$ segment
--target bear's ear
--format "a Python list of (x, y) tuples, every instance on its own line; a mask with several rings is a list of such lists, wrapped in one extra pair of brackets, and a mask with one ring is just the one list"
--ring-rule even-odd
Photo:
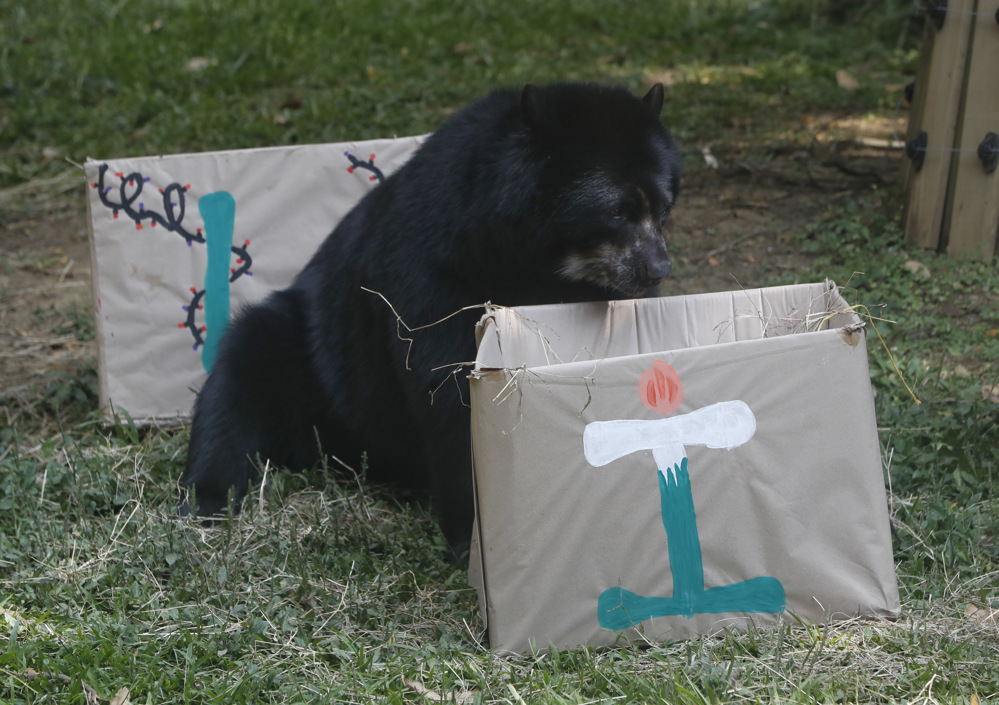
[(522, 89), (520, 98), (521, 114), (525, 122), (530, 125), (535, 125), (540, 121), (543, 113), (543, 100), (542, 93), (536, 85), (530, 84), (526, 84)]
[(648, 107), (653, 116), (659, 118), (664, 102), (664, 88), (662, 83), (656, 83), (649, 90), (642, 100)]

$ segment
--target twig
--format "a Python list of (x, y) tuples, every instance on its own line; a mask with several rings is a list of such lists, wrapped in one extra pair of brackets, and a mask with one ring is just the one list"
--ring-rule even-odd
[(66, 170), (50, 177), (32, 179), (10, 187), (0, 189), (0, 204), (7, 202), (21, 202), (25, 201), (25, 195), (40, 192), (46, 189), (54, 189), (53, 195), (60, 195), (79, 186), (79, 176), (74, 170)]
[(466, 311), (490, 306), (490, 302), (467, 306), (459, 309), (438, 320), (428, 324), (412, 327), (405, 323), (401, 316), (385, 296), (379, 292), (362, 286), (362, 290), (376, 295), (386, 303), (396, 318), (397, 326), (397, 334), (400, 340), (409, 343), (405, 363), (405, 369), (410, 372), (409, 358), (414, 340), (403, 336), (398, 326), (404, 327), (407, 332), (411, 333), (435, 326)]
[[(37, 678), (42, 677), (52, 680), (59, 680), (66, 683), (73, 683), (72, 678), (66, 675), (60, 673), (46, 672), (38, 672), (30, 668), (24, 673), (14, 675), (26, 681), (31, 681)], [(94, 688), (85, 682), (79, 681), (88, 705), (95, 705), (102, 699), (97, 693)]]
[(707, 253), (704, 257), (705, 260), (727, 251), (746, 241), (762, 235), (773, 234), (773, 230), (763, 230), (745, 235), (735, 239)]
[(464, 400), (462, 390), (459, 382), (457, 376), (464, 367), (473, 367), (475, 362), (463, 362), (450, 364), (433, 368), (431, 371), (436, 371), (447, 368), (452, 368), (448, 375), (444, 377), (438, 386), (429, 392), (431, 405), (433, 405), (436, 393), (442, 388), (449, 378), (453, 378), (457, 388), (462, 405), (470, 408), (470, 405)]
[(901, 140), (894, 140), (875, 138), (857, 137), (855, 138), (838, 140), (833, 143), (833, 147), (836, 149), (853, 146), (877, 149), (892, 150), (905, 150), (905, 142)]
[(59, 276), (58, 283), (62, 284), (75, 262), (71, 257), (65, 266), (62, 270)]
[(40, 507), (44, 502), (44, 497), (47, 481), (47, 477), (48, 463), (45, 463), (43, 473), (38, 503)]
[(374, 294), (381, 298), (389, 307), (392, 312), (396, 317), (398, 322), (410, 333), (435, 326), (465, 311), (475, 309), (484, 308), (490, 305), (490, 302), (466, 306), (455, 311), (434, 322), (414, 327), (407, 325), (385, 296), (379, 292), (367, 288), (362, 286), (361, 289)]
[(873, 178), (884, 184), (892, 183), (892, 179), (877, 171), (871, 170), (858, 169), (838, 159), (832, 158), (821, 161), (820, 166), (837, 169), (841, 172), (850, 176), (865, 178)]
[(821, 325), (834, 316), (847, 311), (853, 310), (858, 311), (862, 310), (866, 316), (888, 356), (897, 375), (909, 393), (916, 405), (920, 405), (921, 401), (917, 397), (905, 378), (894, 358), (889, 347), (874, 323), (875, 319), (866, 305), (859, 304), (848, 307), (842, 311), (837, 311), (830, 314), (823, 319), (818, 325), (817, 330), (821, 328)]
[(264, 509), (265, 503), (265, 499), (264, 492), (270, 470), (270, 460), (268, 459), (262, 469), (261, 477), (261, 481), (258, 498), (258, 505), (261, 511)]

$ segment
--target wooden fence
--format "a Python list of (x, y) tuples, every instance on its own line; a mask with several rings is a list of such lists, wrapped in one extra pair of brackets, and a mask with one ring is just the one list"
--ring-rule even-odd
[(956, 258), (991, 260), (996, 252), (999, 235), (999, 124), (999, 0), (930, 0), (927, 6), (927, 23), (917, 78), (914, 87), (907, 138), (907, 203), (905, 219), (906, 238), (911, 245), (943, 251)]

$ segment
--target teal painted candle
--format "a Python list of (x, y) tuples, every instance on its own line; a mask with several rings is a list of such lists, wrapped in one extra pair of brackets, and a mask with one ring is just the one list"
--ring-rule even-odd
[(206, 372), (210, 373), (217, 355), (219, 342), (227, 327), (230, 315), (230, 261), (235, 219), (235, 199), (228, 191), (220, 191), (205, 195), (199, 201), (199, 211), (204, 223), (207, 251), (207, 266), (204, 283), (205, 341), (202, 350), (202, 364)]
[(654, 617), (675, 616), (692, 617), (696, 614), (707, 613), (716, 614), (733, 612), (780, 613), (786, 605), (785, 591), (781, 583), (773, 577), (761, 577), (708, 589), (704, 588), (703, 565), (686, 456), (680, 465), (657, 473), (660, 487), (662, 520), (667, 535), (669, 562), (674, 584), (673, 597), (653, 597), (641, 596), (620, 587), (607, 589), (598, 597), (598, 621), (601, 627), (614, 630), (628, 629)]

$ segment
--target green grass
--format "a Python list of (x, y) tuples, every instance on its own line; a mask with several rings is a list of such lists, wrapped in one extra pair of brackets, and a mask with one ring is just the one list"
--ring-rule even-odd
[[(674, 72), (676, 81), (665, 115), (680, 137), (721, 138), (731, 130), (730, 116), (756, 114), (747, 138), (812, 109), (841, 110), (895, 103), (899, 71), (915, 66), (905, 3), (854, 3), (855, 13), (838, 22), (811, 0), (692, 2), (560, 0), (545, 3), (393, 1), (257, 0), (227, 3), (39, 0), (0, 4), (0, 186), (15, 184), (62, 167), (58, 154), (79, 161), (94, 158), (417, 134), (432, 130), (448, 112), (496, 86), (567, 79), (604, 79), (635, 87), (664, 72)], [(842, 67), (864, 78), (859, 91), (839, 91), (833, 75)], [(191, 59), (204, 59), (202, 70), (189, 70)]]
[[(893, 513), (901, 540), (902, 569), (924, 578), (935, 577), (946, 582), (986, 576), (978, 602), (999, 606), (997, 563), (999, 556), (999, 406), (991, 391), (999, 381), (999, 277), (994, 263), (959, 262), (924, 252), (907, 252), (897, 221), (870, 207), (880, 196), (875, 193), (868, 204), (849, 203), (843, 211), (814, 224), (800, 237), (804, 248), (815, 253), (814, 270), (853, 286), (847, 298), (866, 304), (877, 330), (871, 337), (871, 372), (883, 447), (891, 466), (890, 480), (895, 491)], [(923, 584), (911, 594), (920, 599), (934, 593)]]
[[(892, 508), (904, 616), (896, 623), (799, 624), (645, 648), (563, 651), (512, 657), (489, 652), (465, 572), (441, 562), (443, 540), (424, 507), (318, 473), (269, 475), (240, 516), (211, 531), (174, 519), (176, 488), (186, 449), (186, 434), (137, 429), (124, 417), (110, 429), (96, 423), (94, 369), (51, 372), (31, 400), (6, 399), (0, 427), (0, 701), (22, 703), (87, 702), (88, 687), (106, 700), (126, 686), (133, 702), (433, 702), (435, 697), (481, 703), (967, 702), (999, 693), (999, 635), (978, 609), (999, 606), (999, 405), (982, 397), (983, 387), (999, 384), (999, 281), (994, 264), (970, 264), (906, 250), (898, 225), (898, 194), (873, 192), (868, 198), (834, 207), (796, 237), (813, 264), (772, 283), (833, 278), (849, 287), (847, 299), (867, 305), (892, 357), (870, 336), (871, 369)], [(568, 78), (611, 80), (636, 89), (662, 75), (674, 80), (666, 113), (681, 143), (749, 144), (785, 139), (806, 112), (861, 113), (890, 110), (916, 60), (908, 2), (799, 0), (478, 2), (246, 0), (239, 2), (36, 0), (0, 3), (0, 187), (62, 184), (63, 156), (74, 159), (378, 137), (428, 132), (450, 111), (494, 86)], [(94, 330), (84, 314), (73, 310), (57, 324), (84, 341)], [(840, 67), (862, 79), (858, 91), (840, 91), (833, 76)], [(186, 68), (196, 56), (210, 59), (198, 72)], [(912, 259), (926, 266), (929, 276), (909, 271)], [(921, 402), (915, 404), (894, 364)]]

